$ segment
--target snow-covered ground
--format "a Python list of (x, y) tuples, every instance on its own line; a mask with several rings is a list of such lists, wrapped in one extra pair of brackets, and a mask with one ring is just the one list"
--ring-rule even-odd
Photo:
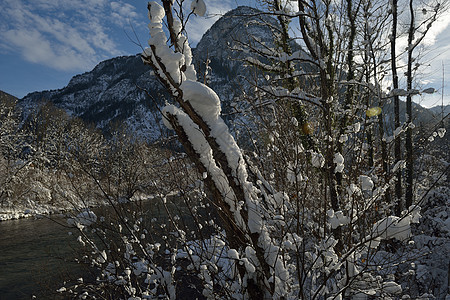
[(70, 208), (68, 206), (64, 207), (59, 206), (57, 207), (52, 205), (46, 204), (39, 204), (32, 200), (28, 200), (26, 203), (20, 204), (16, 204), (12, 205), (10, 204), (0, 205), (0, 221), (12, 220), (24, 218), (32, 217), (40, 215), (48, 215), (58, 213), (65, 211)]
[(448, 185), (433, 190), (428, 197), (422, 209), (422, 217), (419, 224), (413, 229), (413, 234), (414, 247), (413, 251), (418, 259), (414, 262), (417, 282), (415, 282), (415, 288), (418, 288), (420, 292), (433, 294), (438, 299), (450, 299), (450, 201), (450, 188)]
[[(73, 210), (74, 206), (73, 204), (61, 202), (57, 205), (54, 205), (42, 203), (27, 199), (24, 203), (14, 204), (7, 203), (7, 204), (0, 205), (0, 221), (15, 220), (24, 218), (35, 217), (41, 215), (49, 215), (67, 212)], [(153, 199), (156, 197), (153, 195), (147, 195), (140, 193), (138, 193), (130, 199), (118, 199), (122, 203), (130, 201), (144, 201)], [(95, 201), (91, 201), (89, 204), (89, 208), (105, 205), (109, 205), (107, 202), (99, 200)], [(175, 191), (166, 195), (167, 196), (173, 196), (179, 193)], [(86, 203), (78, 203), (78, 208), (83, 207)]]

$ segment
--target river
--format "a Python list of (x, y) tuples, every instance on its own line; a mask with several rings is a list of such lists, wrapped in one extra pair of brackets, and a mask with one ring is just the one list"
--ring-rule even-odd
[[(72, 262), (76, 256), (74, 248), (81, 246), (76, 241), (78, 235), (76, 228), (67, 228), (67, 217), (53, 215), (48, 217), (4, 221), (0, 223), (0, 300), (30, 299), (34, 295), (39, 299), (58, 299), (58, 293), (55, 291), (64, 285), (64, 280), (80, 278), (83, 273), (81, 266)], [(121, 205), (128, 211), (143, 210), (149, 219), (153, 217), (164, 218), (164, 213), (159, 201), (146, 201), (142, 202), (125, 204)], [(93, 209), (100, 216), (110, 215), (113, 210), (109, 207)], [(72, 231), (75, 235), (68, 235)]]
[(55, 290), (62, 286), (65, 274), (69, 271), (73, 274), (80, 270), (74, 263), (66, 262), (63, 259), (69, 259), (74, 257), (72, 248), (68, 245), (74, 244), (75, 237), (68, 234), (69, 229), (57, 224), (54, 220), (64, 222), (64, 218), (51, 216), (53, 220), (48, 218), (12, 220), (0, 222), (0, 299), (31, 299), (32, 295), (36, 295), (38, 299), (55, 299)]
[[(58, 293), (55, 291), (64, 285), (64, 280), (70, 279), (75, 280), (83, 275), (83, 268), (72, 261), (76, 258), (74, 247), (79, 249), (80, 245), (77, 241), (77, 229), (67, 227), (67, 217), (53, 215), (48, 217), (13, 220), (0, 222), (0, 300), (30, 299), (34, 295), (39, 299), (58, 299)], [(157, 216), (160, 221), (166, 223), (168, 220), (160, 201), (144, 201), (125, 204), (119, 206), (126, 212), (141, 211), (145, 217), (146, 222)], [(177, 197), (173, 197), (167, 204), (173, 212), (177, 212), (185, 216), (185, 222), (191, 224), (190, 218)], [(93, 210), (99, 216), (109, 216), (114, 214), (111, 207), (100, 207)], [(73, 231), (73, 235), (68, 234)]]

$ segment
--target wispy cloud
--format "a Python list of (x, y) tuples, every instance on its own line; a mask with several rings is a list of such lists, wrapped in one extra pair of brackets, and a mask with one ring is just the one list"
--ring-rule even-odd
[[(431, 27), (424, 41), (425, 45), (428, 50), (422, 60), (423, 64), (422, 73), (417, 76), (421, 79), (423, 86), (429, 86), (434, 88), (438, 91), (436, 94), (428, 96), (425, 100), (426, 100), (425, 106), (432, 106), (440, 103), (443, 91), (442, 80), (446, 79), (445, 86), (449, 86), (450, 82), (450, 79), (447, 75), (444, 79), (442, 74), (444, 64), (446, 70), (450, 69), (450, 10), (443, 10), (443, 12)], [(444, 102), (448, 105), (450, 100), (448, 96), (444, 95)]]
[(447, 8), (440, 5), (436, 7), (436, 3), (431, 6), (423, 9), (423, 14), (422, 18), (428, 18), (434, 14), (434, 8), (438, 9), (438, 13), (436, 21), (432, 23), (424, 40), (425, 45), (432, 45), (436, 43), (442, 33), (449, 27), (450, 23), (450, 8), (447, 4)]
[(54, 68), (60, 70), (71, 70), (75, 71), (86, 70), (105, 58), (122, 54), (119, 42), (113, 35), (112, 26), (123, 26), (132, 20), (138, 18), (135, 7), (121, 0), (113, 2), (101, 0), (3, 0), (0, 16), (0, 49), (9, 53), (20, 53), (25, 60)]
[(68, 46), (64, 46), (54, 47), (52, 43), (47, 39), (46, 40), (39, 31), (35, 30), (23, 31), (25, 30), (10, 30), (2, 34), (4, 39), (13, 43), (15, 48), (19, 49), (24, 59), (30, 62), (42, 64), (59, 70), (82, 69), (90, 67), (95, 61), (86, 58), (83, 52), (80, 52)]
[[(133, 38), (132, 30), (146, 27), (145, 20), (146, 13), (144, 4), (138, 11), (131, 0), (2, 0), (2, 10), (0, 10), (0, 53), (19, 53), (23, 59), (30, 62), (44, 65), (58, 70), (73, 71), (83, 71), (92, 67), (101, 60), (114, 56), (125, 54), (122, 46), (124, 31)], [(208, 28), (224, 14), (238, 5), (235, 0), (207, 0), (207, 15), (203, 17), (191, 16), (187, 28), (191, 44), (195, 46)], [(190, 1), (185, 1), (186, 12), (190, 11)], [(122, 38), (117, 38), (122, 34)]]
[(111, 2), (110, 5), (112, 11), (111, 18), (113, 22), (120, 26), (124, 26), (127, 25), (129, 21), (134, 19), (138, 19), (139, 16), (135, 10), (135, 7), (127, 3), (119, 2)]

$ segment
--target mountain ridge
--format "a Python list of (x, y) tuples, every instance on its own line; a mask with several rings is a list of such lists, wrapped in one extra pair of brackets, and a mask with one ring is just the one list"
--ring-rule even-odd
[[(30, 93), (20, 100), (20, 104), (25, 111), (31, 111), (38, 103), (47, 101), (51, 102), (57, 107), (65, 110), (68, 114), (96, 124), (100, 129), (107, 130), (117, 123), (124, 123), (136, 133), (155, 140), (161, 136), (162, 122), (157, 110), (168, 98), (168, 94), (153, 74), (149, 67), (143, 64), (139, 54), (130, 56), (121, 56), (103, 61), (96, 65), (91, 71), (76, 75), (61, 89), (36, 92)], [(277, 20), (267, 15), (258, 16), (258, 10), (250, 7), (239, 7), (227, 13), (214, 24), (204, 35), (193, 51), (194, 57), (193, 63), (197, 68), (199, 80), (204, 82), (204, 70), (206, 61), (210, 54), (212, 59), (209, 86), (217, 92), (222, 101), (222, 111), (226, 113), (231, 110), (230, 103), (242, 88), (242, 77), (247, 71), (245, 66), (240, 61), (248, 54), (231, 51), (235, 44), (249, 42), (249, 32), (259, 39), (266, 39), (270, 42), (269, 38), (272, 34), (270, 28), (259, 26), (260, 22), (269, 22), (275, 25)], [(236, 30), (243, 25), (247, 30)], [(223, 34), (232, 30), (234, 34)], [(226, 121), (233, 117), (227, 116)], [(250, 13), (254, 15), (249, 17)]]
[(0, 101), (11, 101), (15, 102), (19, 100), (18, 98), (8, 93), (1, 90), (0, 91)]
[[(32, 92), (18, 101), (25, 112), (31, 111), (41, 102), (51, 101), (55, 106), (64, 110), (70, 115), (80, 118), (87, 122), (95, 123), (97, 127), (106, 131), (118, 124), (126, 124), (131, 130), (139, 135), (147, 137), (154, 141), (160, 137), (164, 130), (158, 110), (170, 96), (152, 73), (149, 67), (143, 64), (139, 54), (115, 57), (101, 62), (90, 71), (75, 75), (66, 86), (60, 89)], [(250, 87), (245, 78), (249, 78), (251, 69), (245, 66), (242, 61), (251, 54), (239, 48), (242, 43), (261, 43), (261, 45), (273, 45), (273, 33), (268, 27), (278, 25), (275, 18), (262, 14), (259, 10), (246, 6), (241, 6), (228, 12), (208, 29), (193, 51), (194, 58), (193, 62), (197, 70), (199, 81), (205, 82), (205, 75), (206, 61), (209, 61), (210, 75), (207, 79), (210, 87), (216, 91), (222, 101), (222, 110), (225, 119), (230, 124), (233, 119), (231, 104), (242, 89)], [(430, 111), (420, 106), (414, 106), (424, 123), (428, 123), (433, 121), (435, 117)], [(291, 46), (300, 48), (297, 44)]]

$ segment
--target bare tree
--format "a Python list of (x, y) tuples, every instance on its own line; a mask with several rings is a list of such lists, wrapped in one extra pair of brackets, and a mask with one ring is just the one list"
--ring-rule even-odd
[[(400, 261), (388, 251), (381, 251), (388, 240), (407, 241), (411, 236), (411, 223), (417, 223), (419, 207), (412, 208), (399, 216), (391, 215), (393, 203), (388, 198), (393, 176), (400, 168), (397, 162), (390, 171), (390, 142), (382, 108), (388, 96), (383, 93), (381, 82), (387, 78), (386, 66), (393, 62), (388, 49), (392, 44), (385, 29), (390, 28), (388, 8), (383, 2), (342, 1), (342, 5), (329, 1), (298, 1), (298, 11), (286, 10), (283, 2), (269, 1), (269, 11), (254, 14), (275, 16), (279, 26), (273, 26), (274, 43), (241, 44), (257, 55), (245, 60), (257, 69), (251, 89), (241, 97), (248, 102), (245, 112), (256, 122), (244, 124), (251, 150), (245, 151), (239, 146), (221, 116), (219, 95), (198, 80), (185, 30), (187, 20), (194, 15), (204, 15), (205, 7), (201, 0), (192, 2), (190, 14), (186, 12), (182, 2), (163, 0), (161, 5), (155, 2), (148, 3), (150, 36), (149, 47), (142, 54), (143, 63), (150, 65), (171, 96), (160, 111), (164, 124), (176, 134), (190, 162), (180, 156), (167, 158), (162, 167), (172, 170), (173, 175), (161, 174), (154, 203), (158, 203), (165, 214), (154, 218), (151, 213), (134, 211), (119, 201), (124, 194), (128, 198), (146, 185), (146, 177), (155, 172), (135, 167), (142, 161), (133, 156), (141, 148), (124, 144), (114, 145), (103, 154), (115, 163), (100, 165), (95, 156), (80, 165), (80, 170), (93, 178), (97, 187), (115, 211), (113, 222), (98, 219), (91, 210), (80, 211), (69, 221), (78, 228), (87, 260), (101, 275), (95, 283), (78, 286), (80, 295), (84, 288), (98, 296), (156, 297), (162, 294), (173, 299), (183, 294), (180, 278), (192, 280), (195, 291), (207, 298), (262, 299), (266, 298), (335, 299), (368, 295), (379, 297), (411, 295), (392, 279)], [(302, 45), (306, 50), (293, 51), (290, 47), (289, 22), (298, 18)], [(306, 119), (298, 118), (298, 107), (305, 111)], [(152, 216), (149, 225), (145, 220), (146, 214)], [(119, 133), (114, 139), (121, 140), (123, 135)], [(304, 127), (314, 122), (316, 128)], [(312, 143), (304, 143), (305, 135)], [(102, 242), (96, 242), (96, 233)]]

